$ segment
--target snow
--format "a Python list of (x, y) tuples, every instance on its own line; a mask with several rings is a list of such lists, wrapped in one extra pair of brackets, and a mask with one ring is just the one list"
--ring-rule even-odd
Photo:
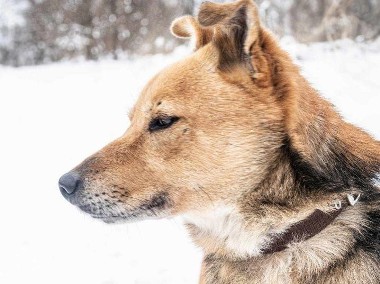
[[(127, 114), (147, 80), (163, 67), (189, 53), (188, 48), (179, 48), (173, 54), (139, 58), (131, 61), (71, 62), (36, 67), (12, 68), (0, 67), (0, 80), (1, 84), (0, 103), (1, 145), (0, 149), (1, 183), (0, 214), (0, 283), (72, 283), (114, 284), (119, 283), (197, 283), (202, 253), (191, 242), (179, 219), (152, 221), (123, 225), (106, 225), (81, 213), (61, 197), (57, 187), (58, 178), (86, 157), (123, 133), (129, 124)], [(345, 41), (331, 44), (300, 45), (286, 38), (282, 43), (302, 67), (303, 72), (323, 95), (332, 101), (347, 119), (371, 132), (375, 137), (380, 138), (379, 107), (380, 42), (367, 45)]]
[(24, 25), (25, 21), (22, 14), (27, 7), (28, 6), (26, 1), (19, 2), (19, 1), (14, 2), (7, 0), (0, 0), (0, 47), (5, 47), (10, 45), (12, 41), (12, 34), (11, 30), (17, 26)]
[(22, 1), (22, 2), (17, 1), (1, 0), (0, 1), (0, 26), (5, 25), (10, 28), (15, 26), (24, 24), (24, 20), (22, 14), (22, 12), (28, 7), (27, 2)]

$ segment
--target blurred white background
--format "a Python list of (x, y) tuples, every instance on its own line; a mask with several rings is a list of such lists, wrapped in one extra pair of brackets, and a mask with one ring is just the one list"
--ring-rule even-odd
[[(167, 54), (145, 55), (124, 56), (124, 49), (111, 50), (110, 54), (97, 54), (98, 61), (85, 61), (86, 56), (79, 54), (57, 58), (63, 62), (34, 66), (38, 64), (56, 61), (47, 48), (41, 61), (28, 60), (28, 46), (10, 61), (2, 61), (0, 67), (0, 195), (0, 283), (90, 283), (94, 284), (139, 283), (197, 283), (202, 253), (191, 242), (179, 219), (146, 222), (124, 225), (107, 225), (86, 216), (61, 197), (57, 185), (58, 178), (86, 157), (123, 133), (129, 124), (127, 114), (147, 80), (165, 66), (189, 54), (191, 50), (185, 46), (176, 47), (179, 42), (174, 42)], [(302, 68), (304, 74), (322, 94), (333, 102), (346, 119), (364, 128), (380, 139), (379, 108), (380, 40), (373, 39), (366, 42), (360, 34), (350, 39), (317, 43), (299, 43), (290, 36), (284, 36), (280, 42)], [(0, 0), (0, 21), (10, 30), (26, 31), (24, 15), (18, 11), (49, 1), (10, 1)], [(8, 31), (8, 37), (1, 37), (2, 52), (12, 44), (12, 34)], [(23, 65), (24, 63), (33, 65), (16, 68), (4, 65)], [(272, 5), (277, 1), (260, 1)], [(73, 3), (87, 3), (85, 0)]]

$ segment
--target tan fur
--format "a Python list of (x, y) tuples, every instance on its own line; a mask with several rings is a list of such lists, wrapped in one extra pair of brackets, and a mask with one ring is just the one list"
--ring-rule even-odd
[[(111, 219), (115, 216), (131, 220), (183, 215), (195, 243), (202, 247), (205, 256), (202, 266), (201, 283), (379, 283), (380, 260), (365, 248), (358, 245), (358, 236), (367, 234), (371, 223), (366, 214), (378, 210), (378, 200), (361, 202), (344, 210), (333, 223), (312, 238), (292, 243), (286, 250), (264, 256), (260, 252), (273, 241), (273, 236), (283, 233), (292, 225), (304, 219), (316, 209), (332, 212), (334, 201), (344, 201), (347, 193), (362, 193), (355, 180), (350, 183), (337, 178), (346, 173), (350, 180), (349, 170), (359, 162), (363, 173), (371, 176), (379, 167), (380, 148), (379, 143), (359, 129), (343, 121), (330, 104), (321, 98), (302, 76), (287, 54), (281, 50), (273, 36), (260, 24), (256, 7), (251, 0), (242, 0), (225, 4), (205, 3), (201, 7), (198, 19), (188, 16), (176, 20), (172, 26), (172, 32), (181, 37), (194, 37), (197, 52), (160, 72), (145, 87), (131, 114), (131, 126), (124, 135), (91, 157), (75, 169), (85, 180), (81, 203), (88, 203), (90, 196), (97, 213)], [(147, 130), (153, 118), (175, 116), (180, 118), (171, 128), (154, 132)], [(297, 176), (297, 171), (307, 164), (326, 185)], [(167, 201), (161, 209), (148, 204), (151, 197), (161, 195)], [(342, 166), (335, 158), (343, 155), (348, 170), (337, 171)], [(300, 159), (303, 164), (293, 164)]]

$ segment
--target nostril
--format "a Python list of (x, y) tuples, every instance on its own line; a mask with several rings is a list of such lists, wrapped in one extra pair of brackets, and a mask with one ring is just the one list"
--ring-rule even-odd
[(76, 191), (79, 186), (80, 180), (80, 178), (78, 174), (74, 172), (70, 172), (65, 174), (59, 179), (59, 187), (62, 193), (71, 194), (72, 194)]

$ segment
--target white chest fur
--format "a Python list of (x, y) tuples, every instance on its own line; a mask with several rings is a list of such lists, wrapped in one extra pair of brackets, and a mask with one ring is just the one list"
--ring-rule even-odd
[(196, 212), (190, 213), (184, 216), (185, 222), (195, 225), (206, 234), (215, 239), (218, 243), (222, 243), (226, 249), (227, 249), (236, 256), (243, 257), (251, 257), (260, 255), (260, 251), (271, 240), (267, 233), (267, 229), (262, 226), (258, 225), (253, 228), (251, 226), (248, 228), (237, 210), (232, 207), (218, 206), (203, 212)]

